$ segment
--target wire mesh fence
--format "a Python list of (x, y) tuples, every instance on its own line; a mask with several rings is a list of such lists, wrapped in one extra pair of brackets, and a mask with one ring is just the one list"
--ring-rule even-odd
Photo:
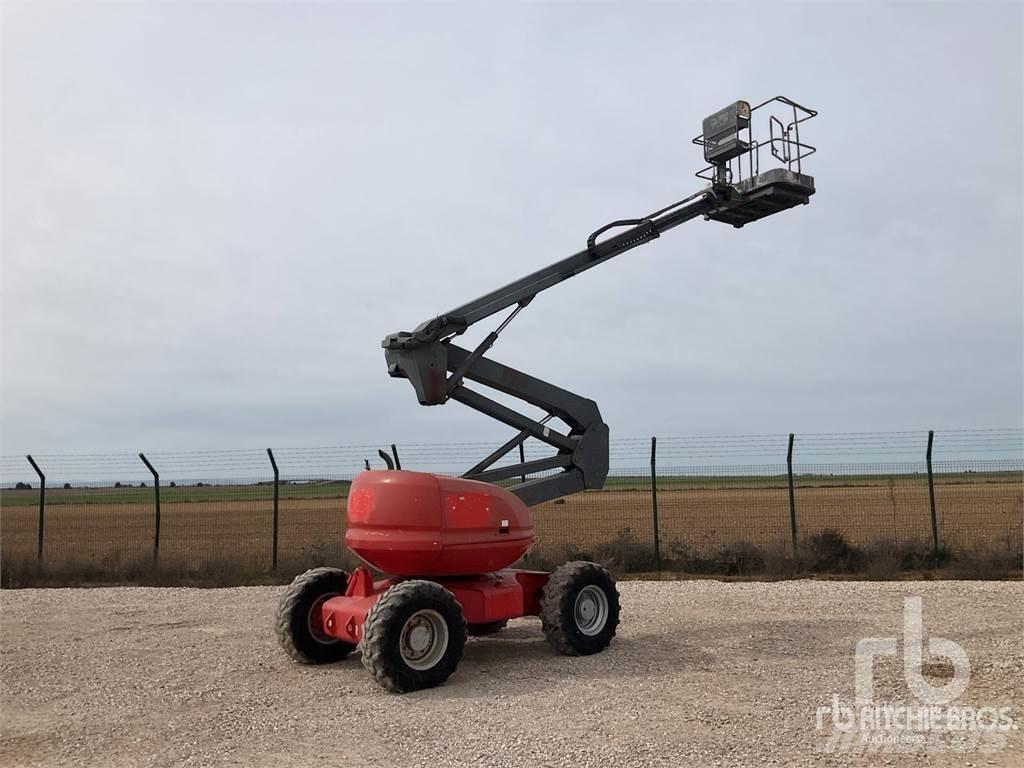
[[(731, 572), (772, 557), (793, 558), (827, 540), (847, 548), (829, 557), (881, 548), (937, 559), (952, 552), (999, 552), (1020, 563), (1024, 522), (1024, 457), (886, 462), (684, 464), (699, 451), (695, 439), (679, 438), (658, 441), (656, 466), (650, 439), (612, 443), (613, 468), (603, 489), (579, 493), (533, 507), (536, 542), (526, 563), (544, 567), (580, 556), (604, 562), (621, 571), (673, 569)], [(84, 581), (129, 581), (157, 572), (184, 575), (220, 571), (231, 584), (265, 577), (284, 578), (317, 564), (344, 562), (345, 509), (349, 485), (368, 452), (367, 447), (276, 451), (277, 478), (268, 465), (268, 451), (148, 454), (152, 472), (131, 456), (109, 455), (35, 457), (41, 475), (34, 484), (23, 457), (3, 457), (0, 499), (0, 566), (7, 584), (17, 583), (20, 575), (42, 571)], [(401, 447), (403, 466), (452, 474), (452, 465), (482, 446)], [(739, 442), (709, 437), (708, 456), (737, 456)], [(786, 453), (787, 439), (751, 438), (745, 445)], [(316, 466), (343, 458), (353, 471), (327, 473)], [(204, 468), (227, 476), (217, 479), (187, 479), (186, 473)], [(867, 444), (867, 437), (851, 436), (846, 446)], [(96, 480), (112, 470), (124, 480)], [(70, 471), (88, 475), (87, 479), (67, 480)], [(842, 444), (831, 438), (826, 451)], [(970, 436), (972, 448), (985, 442)]]

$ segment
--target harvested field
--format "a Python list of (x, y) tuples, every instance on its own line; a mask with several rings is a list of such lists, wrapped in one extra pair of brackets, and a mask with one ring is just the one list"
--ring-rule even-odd
[[(789, 499), (784, 478), (704, 478), (699, 481), (661, 480), (658, 493), (659, 527), (663, 552), (709, 553), (745, 541), (768, 550), (784, 550), (790, 543)], [(166, 489), (161, 508), (160, 560), (166, 563), (195, 568), (208, 561), (231, 562), (257, 572), (270, 566), (272, 533), (272, 504), (266, 486), (216, 486)], [(887, 477), (800, 477), (795, 492), (799, 536), (805, 538), (826, 529), (839, 530), (850, 543), (926, 544), (932, 539), (927, 481), (921, 476)], [(48, 495), (44, 543), (44, 561), (114, 570), (152, 560), (154, 531), (152, 489), (57, 491)], [(939, 541), (953, 549), (1019, 552), (1024, 521), (1024, 486), (1015, 474), (939, 476), (935, 488)], [(586, 492), (534, 508), (538, 553), (556, 555), (570, 544), (585, 551), (613, 540), (622, 530), (647, 547), (653, 542), (653, 520), (650, 491), (643, 479), (614, 478), (610, 490)], [(283, 487), (279, 518), (279, 556), (282, 563), (300, 566), (341, 556), (346, 483)], [(37, 538), (37, 494), (5, 491), (0, 519), (0, 555), (6, 565), (35, 561)]]
[[(443, 687), (399, 697), (384, 693), (370, 678), (355, 655), (335, 666), (305, 667), (292, 663), (278, 647), (270, 625), (281, 588), (263, 587), (206, 590), (134, 588), (0, 591), (0, 710), (0, 764), (30, 768), (99, 765), (111, 768), (179, 765), (274, 766), (538, 766), (575, 768), (787, 765), (1018, 766), (1024, 759), (1023, 730), (992, 734), (966, 752), (871, 754), (827, 751), (831, 726), (817, 730), (816, 713), (836, 695), (848, 702), (854, 695), (854, 650), (860, 638), (901, 636), (904, 596), (921, 596), (926, 633), (960, 643), (970, 659), (971, 679), (957, 706), (1009, 707), (1017, 725), (1024, 723), (1022, 631), (1024, 627), (1024, 584), (1004, 582), (793, 582), (738, 584), (699, 582), (621, 582), (623, 616), (617, 639), (600, 655), (573, 658), (556, 655), (544, 641), (537, 619), (519, 619), (498, 635), (470, 639), (458, 671)], [(899, 658), (876, 662), (875, 696), (887, 702), (912, 703)], [(940, 666), (929, 681), (944, 684)]]

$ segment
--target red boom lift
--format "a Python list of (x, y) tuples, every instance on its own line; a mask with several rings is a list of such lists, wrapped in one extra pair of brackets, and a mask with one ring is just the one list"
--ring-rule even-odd
[[(802, 162), (815, 148), (800, 141), (800, 126), (817, 113), (785, 98), (776, 97), (754, 107), (740, 100), (704, 120), (702, 134), (694, 139), (710, 165), (696, 175), (710, 183), (698, 193), (642, 218), (612, 222), (589, 236), (586, 249), (423, 324), (411, 332), (392, 333), (383, 340), (389, 375), (409, 380), (424, 406), (456, 400), (517, 430), (517, 434), (459, 478), (402, 470), (396, 459), (380, 451), (388, 469), (363, 471), (353, 481), (348, 494), (346, 544), (365, 563), (388, 576), (376, 582), (369, 568), (360, 565), (350, 575), (337, 568), (315, 568), (295, 578), (277, 609), (276, 631), (283, 649), (298, 662), (316, 664), (340, 661), (358, 647), (366, 670), (388, 691), (408, 692), (441, 684), (456, 670), (468, 635), (497, 633), (512, 618), (539, 615), (544, 635), (558, 652), (571, 655), (592, 654), (609, 646), (619, 622), (619, 596), (612, 576), (593, 562), (568, 562), (550, 573), (510, 568), (534, 542), (530, 506), (585, 489), (602, 487), (608, 471), (608, 428), (594, 402), (485, 357), (508, 323), (542, 291), (699, 216), (738, 227), (809, 201), (815, 180), (802, 172)], [(471, 352), (452, 343), (472, 324), (512, 306), (510, 314)], [(536, 439), (557, 451), (551, 457), (494, 467), (495, 463), (529, 439)], [(534, 420), (466, 386), (467, 380), (506, 394), (544, 411), (545, 417)], [(752, 130), (756, 113), (765, 107), (767, 135), (756, 141)], [(762, 148), (777, 162), (770, 169), (760, 170)], [(599, 242), (598, 238), (613, 229), (625, 229)]]

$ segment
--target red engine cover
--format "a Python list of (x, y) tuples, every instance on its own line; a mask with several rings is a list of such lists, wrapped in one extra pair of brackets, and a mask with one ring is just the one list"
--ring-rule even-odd
[(533, 542), (532, 521), (528, 507), (515, 495), (494, 484), (408, 471), (372, 470), (361, 473), (354, 479), (348, 494), (346, 545), (365, 561), (386, 573), (402, 576), (450, 576), (483, 574), (503, 569), (521, 557)]

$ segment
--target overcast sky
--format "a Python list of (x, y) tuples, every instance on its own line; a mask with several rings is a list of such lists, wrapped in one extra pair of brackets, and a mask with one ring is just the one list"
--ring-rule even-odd
[(380, 340), (582, 248), (590, 231), (613, 219), (642, 215), (699, 189), (700, 150), (690, 144), (705, 115), (739, 98), (756, 102), (781, 93), (821, 111), (802, 135), (820, 149), (807, 165), (819, 188), (811, 204), (739, 230), (697, 220), (542, 295), (507, 329), (492, 356), (597, 400), (614, 437), (1022, 426), (1024, 196), (1022, 192), (1022, 5), (743, 5), (706, 5), (148, 5), (4, 5), (2, 43), (2, 452), (58, 453), (502, 439), (508, 430), (461, 405), (421, 408), (407, 382), (387, 378)]

